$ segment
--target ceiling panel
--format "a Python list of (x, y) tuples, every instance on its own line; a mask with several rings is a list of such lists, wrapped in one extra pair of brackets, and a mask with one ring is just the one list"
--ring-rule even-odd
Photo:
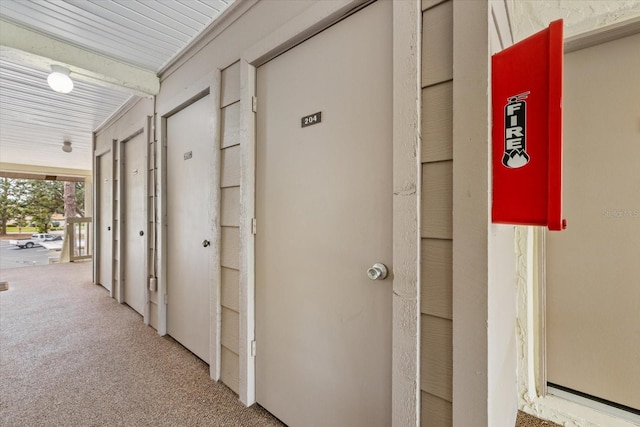
[[(0, 60), (0, 161), (7, 163), (36, 164), (42, 166), (61, 167), (77, 169), (91, 169), (92, 131), (131, 97), (129, 93), (79, 81), (74, 81), (74, 90), (68, 94), (63, 94), (52, 91), (47, 84), (48, 71), (38, 70), (4, 60)], [(72, 141), (73, 153), (66, 153), (61, 150), (64, 139)]]
[[(52, 38), (155, 73), (180, 53), (182, 49), (203, 32), (234, 0), (0, 0), (0, 18)], [(0, 162), (88, 170), (92, 164), (92, 132), (133, 96), (130, 92), (96, 84), (74, 80), (74, 90), (68, 94), (56, 93), (49, 88), (46, 80), (49, 70), (39, 69), (8, 59), (0, 59)], [(61, 150), (64, 139), (72, 142), (73, 151), (67, 154)]]
[(166, 1), (120, 0), (115, 1), (99, 0), (41, 0), (37, 1), (15, 0), (1, 0), (0, 5), (0, 12), (3, 18), (59, 40), (74, 44), (139, 67), (150, 70), (157, 71), (212, 22), (223, 11), (229, 6), (231, 0), (176, 0)]

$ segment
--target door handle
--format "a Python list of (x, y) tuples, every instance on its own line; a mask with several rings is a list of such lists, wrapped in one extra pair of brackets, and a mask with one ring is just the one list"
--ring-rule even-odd
[(140, 236), (144, 236), (144, 231), (141, 230), (139, 233)]
[(387, 268), (384, 264), (380, 263), (375, 263), (372, 267), (367, 270), (367, 274), (370, 280), (383, 280), (387, 277), (388, 273), (388, 269)]
[(206, 247), (210, 246), (210, 241), (208, 240), (203, 240), (202, 245), (202, 246), (206, 248)]

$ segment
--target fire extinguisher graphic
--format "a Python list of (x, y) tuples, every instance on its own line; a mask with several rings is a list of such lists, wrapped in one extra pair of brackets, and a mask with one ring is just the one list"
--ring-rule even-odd
[(529, 162), (530, 158), (526, 150), (526, 99), (531, 92), (528, 91), (508, 98), (504, 109), (505, 117), (505, 134), (504, 153), (502, 159), (502, 164), (508, 168), (519, 168), (524, 166)]

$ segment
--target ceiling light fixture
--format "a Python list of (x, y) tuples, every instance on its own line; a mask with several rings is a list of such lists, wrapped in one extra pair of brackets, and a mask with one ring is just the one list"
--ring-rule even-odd
[(68, 153), (72, 152), (72, 148), (71, 143), (70, 141), (64, 141), (63, 144), (62, 149), (63, 151)]
[(55, 91), (61, 93), (68, 93), (72, 91), (74, 86), (73, 82), (69, 76), (70, 72), (67, 68), (62, 66), (56, 65), (51, 66), (52, 73), (48, 76), (47, 81), (50, 87)]

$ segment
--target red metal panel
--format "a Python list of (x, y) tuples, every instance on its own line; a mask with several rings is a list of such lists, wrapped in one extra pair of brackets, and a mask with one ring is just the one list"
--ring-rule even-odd
[(551, 23), (548, 28), (510, 47), (492, 57), (492, 87), (493, 119), (492, 146), (493, 190), (492, 218), (495, 223), (548, 226), (550, 230), (561, 230), (566, 226), (562, 216), (562, 110), (563, 38), (562, 19)]

